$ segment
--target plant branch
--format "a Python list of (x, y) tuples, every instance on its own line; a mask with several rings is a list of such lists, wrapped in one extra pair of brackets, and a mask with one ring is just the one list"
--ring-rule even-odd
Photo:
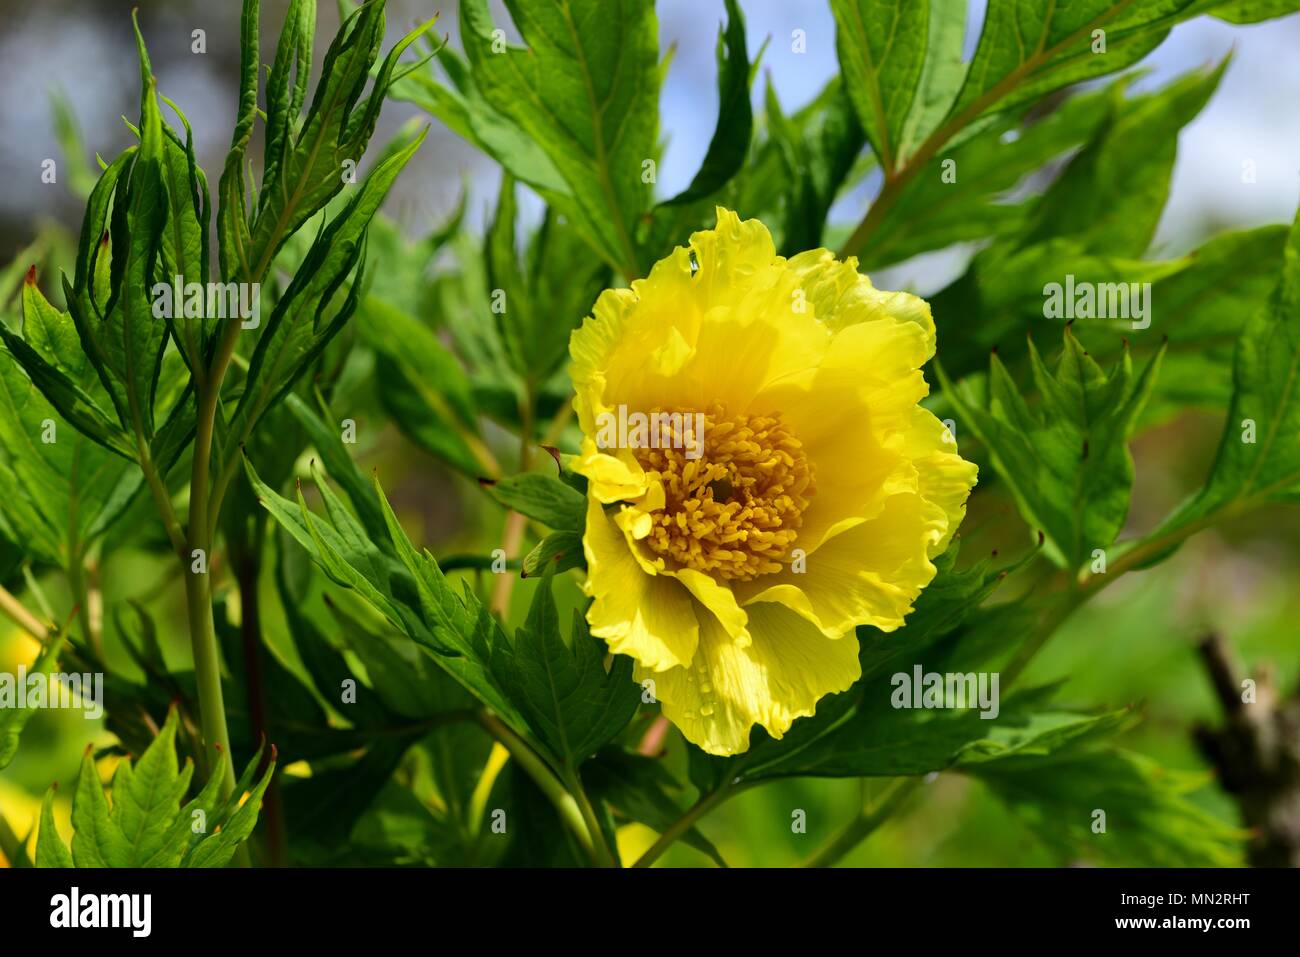
[(921, 777), (895, 779), (880, 799), (869, 809), (863, 807), (858, 816), (826, 845), (801, 866), (809, 868), (829, 867), (840, 860), (874, 832), (878, 827), (895, 814), (916, 795), (923, 781)]
[(561, 819), (572, 832), (594, 863), (599, 863), (593, 838), (579, 804), (548, 765), (533, 749), (529, 744), (494, 715), (487, 712), (476, 713), (477, 722), (496, 740), (509, 751), (512, 758), (529, 776), (553, 805)]
[[(519, 472), (526, 472), (531, 464), (534, 421), (533, 411), (534, 401), (534, 391), (530, 383), (525, 389), (520, 405), (521, 439), (519, 458)], [(527, 520), (521, 513), (511, 510), (507, 516), (504, 529), (501, 548), (507, 561), (517, 557), (525, 535)], [(515, 578), (514, 574), (500, 573), (494, 583), (489, 610), (503, 620), (508, 617), (510, 600)]]
[(886, 215), (902, 195), (905, 188), (954, 136), (1009, 94), (1028, 76), (1058, 53), (1110, 20), (1131, 4), (1133, 0), (1123, 0), (1101, 15), (1093, 19), (1049, 49), (1043, 46), (1044, 36), (1033, 54), (999, 81), (931, 133), (912, 155), (891, 176), (884, 164), (886, 178), (881, 190), (866, 215), (839, 251), (840, 260), (859, 254), (880, 226)]
[(15, 596), (0, 584), (0, 613), (2, 613), (31, 636), (44, 644), (50, 636), (52, 630), (43, 623)]
[(617, 854), (609, 845), (591, 802), (587, 794), (576, 769), (566, 764), (562, 778), (570, 793), (576, 800), (586, 826), (592, 837), (597, 864), (606, 867), (619, 867), (620, 863)]
[(680, 816), (662, 833), (656, 841), (632, 866), (636, 868), (648, 868), (674, 843), (687, 833), (699, 819), (718, 807), (731, 797), (752, 785), (748, 782), (743, 781), (739, 783), (729, 782), (723, 784), (713, 791), (701, 796), (691, 807)]

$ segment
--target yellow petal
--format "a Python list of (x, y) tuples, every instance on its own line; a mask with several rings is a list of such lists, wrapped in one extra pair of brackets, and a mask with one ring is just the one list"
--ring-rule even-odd
[(600, 504), (591, 499), (588, 505), (584, 550), (589, 565), (585, 591), (594, 600), (586, 613), (592, 634), (605, 640), (612, 652), (630, 656), (650, 672), (689, 664), (695, 654), (698, 640), (698, 628), (689, 592), (675, 579), (647, 574), (629, 550), (623, 533), (606, 517)]
[(773, 738), (781, 738), (796, 718), (814, 714), (819, 699), (830, 693), (846, 690), (860, 675), (857, 638), (851, 633), (833, 641), (780, 604), (756, 604), (749, 609), (752, 642), (745, 647), (730, 639), (711, 616), (700, 617), (700, 643), (695, 664), (652, 675), (638, 668), (637, 679), (652, 678), (664, 714), (681, 729), (686, 738), (713, 755), (731, 755), (748, 749), (751, 726), (761, 724)]
[(939, 507), (911, 493), (889, 497), (881, 514), (832, 537), (807, 558), (802, 573), (788, 566), (779, 573), (736, 585), (735, 592), (751, 615), (756, 603), (779, 602), (799, 614), (831, 638), (865, 623), (889, 632), (902, 625), (916, 598), (936, 572), (930, 561), (932, 543), (947, 532), (947, 517)]
[(965, 515), (967, 499), (978, 478), (978, 467), (958, 456), (954, 438), (941, 421), (926, 409), (919, 407), (913, 410), (913, 423), (905, 438), (904, 453), (917, 471), (918, 490), (925, 499), (939, 506), (947, 517), (947, 527), (943, 535), (931, 543), (931, 558), (946, 549)]
[(928, 344), (927, 358), (934, 353), (935, 330), (929, 304), (911, 293), (876, 290), (868, 277), (859, 273), (856, 256), (838, 262), (829, 250), (817, 249), (798, 254), (788, 260), (788, 267), (800, 276), (801, 285), (821, 318), (832, 330), (839, 330), (849, 325), (887, 318), (917, 324), (922, 330)]
[(928, 390), (919, 366), (926, 360), (926, 337), (919, 325), (888, 319), (851, 325), (836, 334), (818, 368), (773, 384), (753, 401), (751, 410), (778, 410), (802, 444), (812, 466), (817, 492), (804, 516), (796, 547), (811, 555), (825, 539), (879, 512), (887, 496), (916, 489), (917, 473), (897, 447), (913, 422), (913, 409)]

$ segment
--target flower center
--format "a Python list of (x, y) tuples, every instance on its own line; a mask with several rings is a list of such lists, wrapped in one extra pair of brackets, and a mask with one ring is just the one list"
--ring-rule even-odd
[[(686, 411), (672, 419), (683, 426), (663, 435), (655, 447), (635, 447), (632, 452), (645, 470), (662, 480), (666, 499), (664, 508), (651, 514), (653, 527), (646, 541), (652, 551), (681, 565), (729, 579), (747, 580), (780, 570), (780, 561), (789, 551), (802, 524), (802, 515), (814, 491), (812, 471), (800, 442), (788, 431), (777, 412), (769, 415), (726, 415), (718, 404), (700, 415)], [(691, 429), (702, 422), (702, 436)]]

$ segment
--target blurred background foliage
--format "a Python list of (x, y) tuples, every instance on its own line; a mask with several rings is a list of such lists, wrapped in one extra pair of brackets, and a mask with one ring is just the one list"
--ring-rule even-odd
[[(451, 556), (484, 555), (506, 535), (505, 516), (474, 480), (520, 466), (515, 430), (551, 444), (572, 444), (572, 424), (541, 433), (570, 396), (562, 370), (568, 329), (551, 316), (578, 321), (613, 274), (540, 200), (438, 121), (371, 232), (372, 279), (356, 319), (324, 356), (317, 380), (260, 430), (261, 455), (287, 454), (282, 472), (306, 478), (317, 455), (335, 476), (318, 431), (326, 419), (354, 419), (358, 444), (347, 449), (363, 474), (377, 473), (410, 538), (454, 568)], [(990, 346), (1017, 342), (1041, 305), (1037, 271), (984, 236), (1050, 229), (1016, 205), (1039, 195), (1082, 144), (1112, 135), (1115, 155), (1178, 147), (1167, 202), (1152, 205), (1147, 241), (1125, 251), (1113, 230), (1077, 240), (1070, 253), (1086, 272), (1089, 254), (1174, 261), (1223, 231), (1291, 221), (1300, 189), (1298, 16), (1241, 27), (1204, 17), (1176, 27), (1127, 82), (1096, 81), (1028, 126), (1018, 117), (960, 148), (962, 186), (945, 240), (912, 241), (909, 217), (949, 221), (906, 197), (862, 258), (877, 287), (933, 295), (941, 358), (954, 376), (983, 369)], [(460, 856), (475, 810), (508, 791), (516, 807), (541, 799), (492, 757), (492, 740), (474, 725), (432, 729), (420, 721), (463, 694), (355, 597), (328, 586), (278, 530), (267, 531), (275, 561), (261, 572), (262, 632), (273, 659), (269, 683), (301, 710), (330, 711), (303, 676), (354, 672), (390, 690), (385, 701), (330, 741), (277, 742), (292, 756), (284, 774), (312, 781), (266, 812), (299, 824), (293, 860), (326, 863), (480, 863), (511, 858)], [(9, 318), (27, 263), (49, 278), (68, 268), (95, 152), (110, 158), (131, 141), (117, 114), (131, 114), (138, 93), (128, 12), (138, 4), (161, 88), (192, 118), (201, 165), (218, 170), (234, 116), (238, 61), (238, 3), (57, 0), (37, 4), (0, 1), (0, 261), (14, 264), (0, 279), (0, 310)], [(1234, 803), (1213, 784), (1190, 736), (1193, 724), (1220, 720), (1195, 644), (1211, 630), (1227, 635), (1250, 670), (1271, 661), (1284, 688), (1300, 678), (1300, 513), (1271, 506), (1195, 537), (1164, 565), (1126, 577), (1077, 611), (1031, 666), (1030, 683), (1062, 680), (1059, 702), (1134, 706), (1143, 717), (1122, 734), (1124, 747), (1187, 779), (1188, 800), (1216, 821), (1238, 823)], [(835, 22), (822, 0), (744, 0), (746, 56), (760, 68), (751, 93), (759, 143), (727, 199), (745, 216), (761, 213), (787, 247), (838, 246), (880, 185), (880, 175), (833, 86)], [(1015, 795), (1038, 784), (1009, 768), (995, 775), (943, 774), (923, 785), (926, 792), (843, 860), (862, 865), (963, 866), (1162, 862), (1138, 848), (1082, 854), (1061, 828), (1016, 811)], [(105, 562), (94, 566), (105, 656), (122, 681), (145, 682), (163, 703), (174, 694), (150, 669), (184, 674), (188, 654), (179, 576), (149, 502), (141, 495), (100, 546)], [(1233, 338), (1195, 340), (1166, 369), (1132, 448), (1137, 470), (1125, 537), (1146, 533), (1202, 484), (1221, 434)], [(700, 826), (729, 865), (785, 866), (805, 860), (888, 787), (883, 780), (784, 779), (739, 794)], [(714, 40), (728, 13), (721, 0), (662, 0), (657, 5), (660, 51), (674, 51), (661, 96), (658, 198), (687, 191), (709, 147), (719, 96)], [(46, 711), (32, 719), (15, 762), (0, 775), (0, 810), (16, 841), (29, 833), (49, 782), (71, 780), (88, 740), (111, 751), (117, 738), (74, 714)], [(973, 442), (983, 480), (962, 531), (963, 559), (1023, 554), (1027, 540), (1013, 500)], [(24, 569), (14, 543), (0, 541), (0, 576), (14, 589), (68, 610), (62, 576), (39, 563)], [(537, 314), (536, 335), (482, 334), (497, 322), (485, 292), (497, 287)], [(375, 142), (384, 142), (440, 104), (413, 79), (405, 102), (386, 108)], [(1063, 801), (1103, 773), (1117, 786), (1138, 768), (1112, 767), (1053, 771)], [(37, 643), (6, 622), (0, 625), (0, 672), (33, 660)], [(1187, 102), (1175, 116), (1142, 114), (1141, 105), (1190, 68), (1208, 67), (1183, 80)], [(338, 763), (351, 731), (389, 735), (395, 744), (370, 748), (363, 769)], [(424, 4), (389, 3), (389, 39), (429, 13)], [(617, 837), (629, 861), (655, 840), (648, 826), (627, 823)], [(237, 657), (238, 606), (230, 573), (216, 600), (229, 602), (227, 653)], [(681, 842), (663, 858), (670, 864), (707, 864), (707, 843)], [(1264, 275), (1282, 240), (1277, 230), (1244, 251)], [(1268, 292), (1271, 283), (1225, 294), (1224, 311), (1246, 310)], [(1004, 583), (1000, 599), (1033, 591), (1041, 582), (1035, 565)], [(556, 579), (561, 622), (582, 600), (573, 577)], [(664, 249), (686, 240), (691, 212), (660, 223)], [(457, 4), (449, 0), (437, 28), (461, 51)], [(524, 579), (512, 590), (511, 619), (520, 621), (537, 585)], [(674, 734), (664, 764), (684, 781), (688, 758)], [(1044, 140), (1035, 153), (1022, 143), (1014, 164), (996, 148), (1025, 136)], [(58, 185), (39, 184), (39, 161), (60, 157)], [(1102, 192), (1128, 173), (1121, 161), (1090, 184)], [(968, 9), (967, 58), (985, 8), (977, 1)], [(1058, 190), (1059, 216), (1090, 199)], [(825, 235), (801, 213), (830, 207)], [(333, 33), (336, 11), (321, 4), (319, 35)], [(206, 29), (207, 54), (190, 53), (193, 28)], [(266, 3), (263, 24), (279, 24), (285, 3)], [(248, 706), (228, 700), (235, 738)], [(462, 575), (487, 593), (491, 577), (473, 568)], [(996, 318), (998, 326), (962, 327), (967, 314)], [(232, 506), (236, 523), (257, 509), (247, 498)], [(793, 30), (806, 31), (808, 53), (791, 51)], [(793, 811), (806, 811), (806, 833), (791, 830)], [(1242, 160), (1254, 163), (1255, 182), (1242, 183)], [(962, 286), (983, 267), (994, 278)], [(448, 364), (449, 345), (469, 363)]]

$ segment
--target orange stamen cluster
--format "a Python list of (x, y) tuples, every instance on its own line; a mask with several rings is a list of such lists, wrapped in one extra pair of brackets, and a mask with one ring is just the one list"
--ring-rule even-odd
[[(645, 541), (653, 552), (676, 563), (726, 579), (746, 580), (781, 570), (780, 560), (788, 554), (802, 524), (802, 515), (814, 492), (813, 473), (800, 443), (785, 427), (778, 412), (768, 415), (727, 414), (716, 404), (704, 414), (703, 453), (694, 458), (687, 457), (699, 436), (664, 435), (659, 445), (673, 447), (637, 448), (632, 451), (644, 469), (663, 481), (666, 507), (651, 514), (653, 528)], [(695, 417), (688, 412), (680, 418), (689, 429)]]

